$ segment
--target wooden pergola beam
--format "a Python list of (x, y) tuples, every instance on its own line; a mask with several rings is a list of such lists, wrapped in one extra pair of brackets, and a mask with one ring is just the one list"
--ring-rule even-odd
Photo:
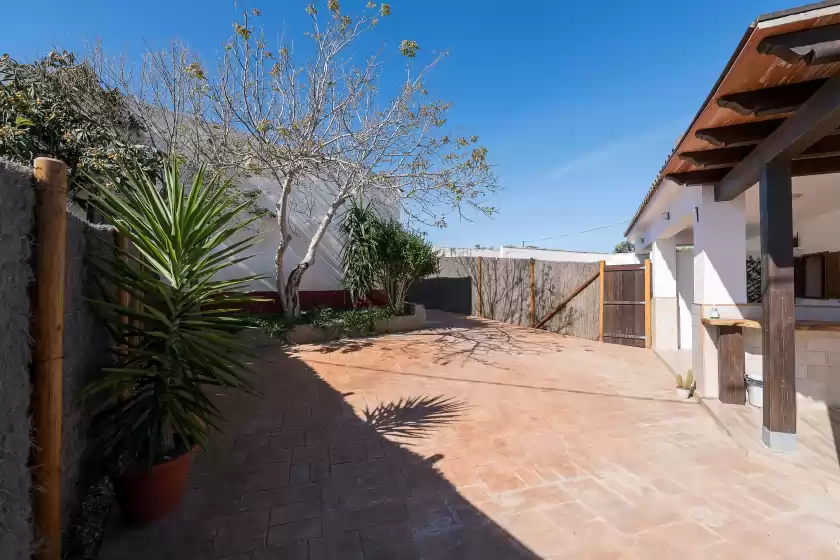
[[(727, 167), (731, 168), (741, 161), (754, 150), (755, 146), (740, 146), (742, 147), (724, 148), (680, 153), (680, 158), (691, 163), (696, 166), (708, 169)], [(833, 135), (820, 139), (795, 159), (822, 158), (840, 155), (840, 136)]]
[(758, 52), (775, 56), (791, 64), (803, 62), (809, 65), (814, 65), (840, 62), (840, 23), (763, 38), (757, 47)]
[(761, 121), (696, 130), (695, 134), (696, 138), (703, 140), (718, 148), (756, 145), (766, 138), (780, 126), (784, 119), (774, 119)]
[(766, 164), (777, 159), (791, 159), (799, 155), (821, 139), (833, 133), (840, 125), (840, 73), (823, 83), (822, 87), (795, 113), (786, 119), (769, 137), (760, 144), (745, 158), (727, 173), (716, 188), (716, 200), (722, 201), (732, 200), (744, 192), (758, 181)]
[(716, 100), (719, 107), (732, 110), (743, 116), (753, 116), (757, 117), (786, 114), (797, 110), (805, 103), (825, 84), (827, 80), (821, 79), (773, 87), (757, 90), (724, 95)]

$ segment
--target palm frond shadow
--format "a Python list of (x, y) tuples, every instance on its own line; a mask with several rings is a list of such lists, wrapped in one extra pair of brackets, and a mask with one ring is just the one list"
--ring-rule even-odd
[(417, 439), (428, 437), (434, 428), (450, 423), (458, 419), (468, 407), (465, 402), (441, 395), (436, 396), (417, 396), (389, 403), (381, 403), (372, 410), (365, 408), (364, 413), (365, 422), (380, 434), (405, 439)]

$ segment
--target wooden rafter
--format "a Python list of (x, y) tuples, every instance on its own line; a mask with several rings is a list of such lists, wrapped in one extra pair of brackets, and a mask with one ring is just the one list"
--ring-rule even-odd
[(669, 179), (679, 184), (687, 186), (702, 184), (718, 184), (732, 168), (727, 168), (705, 169), (692, 171), (672, 173), (665, 176), (665, 178)]
[(706, 169), (711, 169), (723, 167), (732, 167), (747, 156), (751, 151), (755, 149), (755, 146), (741, 146), (689, 152), (683, 152), (679, 156), (682, 160), (687, 161), (696, 166)]
[[(791, 173), (793, 177), (840, 173), (840, 155), (815, 157), (794, 160), (791, 164)], [(726, 168), (716, 168), (674, 173), (664, 176), (676, 183), (687, 186), (700, 185), (719, 185), (733, 167)]]
[[(732, 167), (742, 160), (754, 150), (756, 146), (741, 146), (743, 147), (724, 148), (681, 153), (680, 158), (704, 169), (711, 169), (725, 167)], [(795, 159), (805, 159), (831, 157), (840, 155), (840, 136), (832, 135), (819, 140)]]
[(767, 138), (729, 172), (716, 189), (716, 200), (721, 201), (731, 200), (740, 195), (757, 182), (765, 165), (774, 160), (794, 159), (825, 137), (833, 133), (840, 125), (840, 73), (823, 82), (822, 87), (797, 111), (789, 117)]
[(745, 146), (757, 144), (768, 136), (785, 120), (783, 119), (767, 120), (712, 128), (700, 129), (695, 132), (695, 137), (720, 148)]
[(743, 116), (754, 116), (758, 117), (783, 114), (795, 111), (825, 84), (827, 80), (821, 79), (738, 93), (725, 95), (717, 99), (717, 105), (722, 108), (730, 109)]
[(791, 64), (803, 62), (809, 65), (814, 65), (840, 62), (840, 24), (836, 24), (767, 37), (758, 44), (757, 49), (760, 53), (774, 55)]

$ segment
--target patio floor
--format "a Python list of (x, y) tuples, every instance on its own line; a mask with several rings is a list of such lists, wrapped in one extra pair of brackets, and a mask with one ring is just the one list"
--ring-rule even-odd
[(238, 395), (218, 396), (231, 422), (225, 436), (196, 457), (189, 493), (178, 514), (143, 529), (124, 526), (116, 514), (99, 557), (104, 560), (143, 558), (319, 559), (674, 558), (840, 558), (840, 475), (738, 444), (700, 402), (675, 400), (672, 375), (652, 351), (597, 343), (498, 323), (431, 313), (429, 318), (438, 328), (416, 333), (300, 347), (288, 352), (279, 347), (264, 348), (259, 364), (261, 399)]

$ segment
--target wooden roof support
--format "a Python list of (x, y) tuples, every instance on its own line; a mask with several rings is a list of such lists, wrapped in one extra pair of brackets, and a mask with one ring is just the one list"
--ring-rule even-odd
[(803, 62), (809, 65), (814, 65), (840, 62), (840, 24), (835, 24), (784, 34), (767, 37), (758, 44), (757, 49), (760, 53), (774, 55), (791, 64)]
[(757, 183), (766, 164), (777, 159), (791, 159), (801, 154), (821, 139), (833, 133), (840, 125), (840, 73), (827, 80), (824, 84), (798, 111), (788, 118), (765, 140), (727, 174), (716, 188), (716, 200), (727, 201), (735, 198)]
[(758, 144), (779, 127), (784, 119), (769, 120), (696, 130), (695, 134), (696, 138), (703, 140), (719, 148), (745, 146)]
[[(814, 157), (794, 160), (791, 164), (791, 173), (792, 177), (819, 175), (823, 174), (840, 173), (840, 155), (823, 157)], [(682, 185), (686, 186), (703, 185), (720, 185), (726, 176), (734, 168), (714, 168), (669, 174), (664, 177)]]
[[(755, 146), (741, 146), (743, 147), (725, 148), (681, 153), (680, 158), (704, 169), (711, 169), (725, 167), (733, 167), (742, 160), (754, 150)], [(795, 159), (801, 159), (831, 157), (840, 155), (840, 136), (834, 135), (823, 138), (807, 149)]]
[(764, 389), (763, 426), (762, 432), (764, 443), (769, 447), (779, 451), (793, 451), (795, 447), (796, 420), (795, 335), (795, 312), (792, 199), (790, 162), (776, 159), (761, 166), (759, 198), (760, 202), (760, 231), (763, 296), (762, 300), (763, 314), (762, 340), (764, 349), (762, 362)]
[(734, 147), (705, 150), (688, 152), (684, 152), (678, 155), (682, 160), (687, 161), (696, 166), (706, 169), (711, 169), (725, 167), (729, 169), (746, 157), (749, 153), (755, 149), (755, 146), (741, 146), (739, 147)]
[(703, 184), (718, 184), (732, 168), (725, 168), (707, 169), (683, 172), (673, 173), (664, 177), (682, 185), (689, 186)]
[(779, 86), (757, 90), (726, 95), (717, 99), (718, 107), (730, 109), (743, 116), (754, 116), (758, 117), (783, 114), (795, 111), (800, 107), (828, 81), (823, 79)]

